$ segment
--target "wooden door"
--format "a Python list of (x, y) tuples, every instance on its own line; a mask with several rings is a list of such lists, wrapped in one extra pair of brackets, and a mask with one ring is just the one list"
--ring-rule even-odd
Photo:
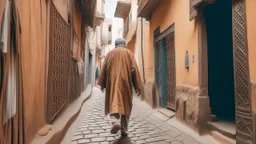
[(176, 87), (176, 70), (175, 53), (174, 35), (174, 32), (168, 35), (167, 34), (166, 41), (166, 65), (167, 69), (166, 76), (167, 94), (167, 107), (173, 110), (175, 110), (175, 105)]
[(156, 67), (156, 75), (157, 91), (157, 95), (159, 99), (159, 103), (161, 106), (161, 92), (162, 86), (161, 88), (162, 84), (162, 79), (161, 75), (162, 71), (161, 54), (161, 41), (160, 41), (156, 43), (156, 57), (157, 55), (156, 62), (157, 66)]
[(250, 90), (250, 79), (249, 74), (248, 55), (247, 32), (246, 25), (247, 27), (246, 20), (245, 0), (234, 0), (233, 3), (233, 47), (234, 63), (235, 85), (236, 112), (236, 131), (237, 129), (236, 136), (237, 144), (252, 144), (253, 138), (253, 134), (252, 129), (253, 125), (252, 118), (251, 101)]

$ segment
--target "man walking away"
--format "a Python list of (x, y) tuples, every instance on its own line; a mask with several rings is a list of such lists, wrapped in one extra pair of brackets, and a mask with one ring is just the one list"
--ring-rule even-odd
[(116, 121), (112, 122), (113, 126), (111, 130), (111, 134), (116, 134), (121, 129), (121, 136), (127, 136), (128, 124), (129, 118), (131, 114), (132, 107), (133, 93), (133, 86), (137, 94), (139, 95), (141, 94), (141, 90), (143, 86), (136, 62), (132, 53), (130, 50), (126, 49), (126, 41), (122, 38), (120, 38), (115, 41), (115, 49), (109, 52), (106, 57), (98, 80), (98, 85), (100, 85), (102, 91), (106, 90), (105, 105), (105, 113), (106, 115), (110, 114), (110, 117)]

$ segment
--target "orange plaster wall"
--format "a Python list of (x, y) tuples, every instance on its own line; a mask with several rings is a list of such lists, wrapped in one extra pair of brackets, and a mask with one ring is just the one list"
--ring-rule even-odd
[[(256, 52), (256, 21), (255, 17), (256, 9), (256, 1), (254, 0), (246, 0), (246, 8), (247, 24), (247, 28), (248, 44), (249, 62), (250, 74), (250, 78), (252, 83), (256, 84), (256, 56), (255, 58)], [(252, 107), (254, 112), (256, 112), (256, 86), (252, 87)]]
[(46, 1), (42, 1), (28, 0), (17, 0), (17, 6), (19, 10), (20, 22), (21, 29), (20, 40), (20, 52), (22, 63), (23, 92), (24, 100), (24, 110), (25, 138), (26, 144), (30, 143), (33, 138), (41, 127), (46, 123), (45, 118), (45, 87), (46, 79), (45, 72), (46, 58), (46, 18)]
[[(171, 24), (175, 23), (175, 40), (176, 62), (176, 80), (177, 84), (185, 84), (194, 86), (198, 86), (198, 33), (197, 26), (194, 20), (189, 22), (189, 0), (164, 0), (161, 4), (153, 13), (150, 22), (150, 31), (149, 50), (146, 54), (150, 55), (149, 63), (154, 64), (154, 56), (153, 35), (154, 31), (159, 25), (161, 33), (168, 28)], [(188, 71), (185, 68), (185, 53), (187, 49), (190, 56), (190, 67)], [(149, 74), (150, 79), (154, 79), (154, 69), (151, 69), (150, 76)], [(193, 54), (195, 58), (194, 63), (192, 63), (192, 58)]]
[(135, 40), (133, 39), (131, 40), (130, 41), (127, 46), (128, 49), (134, 54), (135, 54)]

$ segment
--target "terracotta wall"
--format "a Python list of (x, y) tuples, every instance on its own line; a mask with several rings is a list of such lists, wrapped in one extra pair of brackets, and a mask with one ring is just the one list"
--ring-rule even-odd
[(127, 45), (127, 47), (134, 55), (135, 51), (135, 39), (134, 39), (130, 40), (130, 41)]
[(78, 3), (79, 2), (74, 2), (74, 25), (75, 33), (77, 36), (80, 42), (81, 42), (81, 33), (82, 19), (80, 7)]
[(23, 85), (24, 103), (24, 107), (25, 115), (24, 113), (25, 127), (25, 135), (26, 143), (30, 143), (30, 142), (39, 129), (45, 124), (45, 89), (46, 79), (45, 75), (46, 47), (46, 1), (22, 0), (17, 0), (17, 4), (19, 11), (21, 30), (22, 32), (20, 36), (21, 40), (20, 46), (21, 48), (22, 67)]
[[(161, 33), (168, 28), (171, 24), (175, 23), (175, 40), (176, 62), (176, 80), (177, 84), (184, 84), (193, 86), (197, 86), (198, 84), (198, 34), (197, 27), (195, 21), (189, 21), (189, 0), (163, 0), (160, 6), (153, 12), (152, 17), (150, 21), (150, 39), (148, 44), (149, 46), (149, 54), (151, 58), (149, 63), (154, 63), (154, 58), (153, 35), (154, 31), (159, 25)], [(185, 55), (186, 49), (189, 53), (190, 57), (190, 67), (188, 71), (185, 68)], [(149, 74), (150, 79), (154, 79), (154, 69), (151, 69), (150, 76)], [(194, 63), (192, 63), (192, 58), (193, 54), (195, 58)]]
[(256, 66), (255, 61), (256, 63), (256, 56), (255, 58), (256, 52), (256, 43), (255, 39), (256, 35), (256, 21), (255, 17), (256, 9), (255, 11), (256, 5), (256, 1), (252, 0), (246, 0), (246, 6), (247, 26), (248, 44), (249, 61), (250, 73), (250, 78), (252, 83), (252, 104), (254, 112), (256, 112)]

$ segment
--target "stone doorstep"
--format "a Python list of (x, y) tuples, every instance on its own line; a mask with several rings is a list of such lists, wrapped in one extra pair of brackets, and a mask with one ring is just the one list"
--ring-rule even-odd
[(211, 134), (213, 138), (222, 144), (236, 144), (236, 141), (235, 140), (225, 136), (219, 132), (215, 131), (212, 131)]
[(206, 135), (200, 136), (197, 132), (186, 125), (182, 123), (174, 117), (166, 121), (166, 123), (178, 129), (186, 134), (190, 136), (196, 140), (203, 144), (223, 144), (221, 143), (215, 139), (210, 135)]
[[(81, 95), (78, 99), (73, 102), (62, 112), (60, 114), (55, 120), (52, 125), (52, 130), (48, 132), (45, 136), (41, 136), (38, 134), (35, 136), (31, 143), (32, 144), (50, 143), (52, 142), (57, 143), (55, 142), (60, 143), (61, 141), (61, 139), (60, 138), (64, 136), (69, 127), (76, 119), (79, 114), (84, 103), (85, 102), (91, 97), (93, 85), (88, 85), (86, 89)], [(56, 140), (53, 139), (56, 137)]]
[(162, 114), (169, 118), (171, 118), (175, 116), (175, 112), (171, 110), (164, 108), (158, 108), (158, 111)]
[(234, 123), (230, 122), (221, 121), (217, 122), (209, 122), (207, 123), (209, 128), (210, 128), (211, 131), (216, 131), (229, 138), (234, 139), (236, 138), (236, 126), (234, 121)]

